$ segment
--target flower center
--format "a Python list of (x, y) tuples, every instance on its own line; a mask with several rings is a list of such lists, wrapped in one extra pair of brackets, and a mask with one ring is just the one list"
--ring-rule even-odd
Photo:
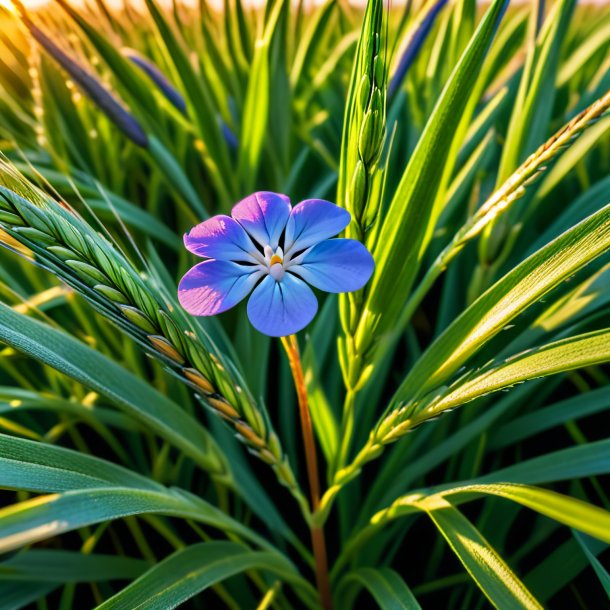
[(284, 254), (282, 248), (278, 247), (275, 251), (268, 245), (264, 249), (265, 257), (270, 274), (278, 283), (282, 280), (285, 274), (284, 259)]

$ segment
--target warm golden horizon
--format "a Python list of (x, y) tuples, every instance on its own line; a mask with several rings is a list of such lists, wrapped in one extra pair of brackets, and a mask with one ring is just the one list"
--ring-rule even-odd
[[(34, 9), (39, 8), (49, 3), (50, 0), (23, 0), (23, 4), (28, 8)], [(4, 7), (7, 8), (13, 12), (15, 12), (15, 8), (11, 0), (0, 0), (0, 7)]]
[[(128, 4), (134, 7), (138, 7), (144, 4), (143, 0), (105, 0), (105, 4), (110, 7), (119, 9)], [(31, 9), (36, 9), (53, 4), (54, 0), (21, 0), (25, 7)], [(5, 7), (15, 13), (16, 10), (11, 0), (0, 0), (0, 7)], [(256, 6), (264, 5), (265, 0), (244, 0), (244, 4)], [(199, 0), (180, 0), (180, 4), (196, 6)], [(70, 3), (77, 6), (81, 6), (85, 4), (84, 0), (70, 0)], [(222, 6), (222, 0), (211, 0), (209, 4), (220, 7)], [(323, 0), (306, 0), (305, 4), (320, 4)], [(171, 5), (172, 0), (159, 0), (160, 4), (164, 4)]]

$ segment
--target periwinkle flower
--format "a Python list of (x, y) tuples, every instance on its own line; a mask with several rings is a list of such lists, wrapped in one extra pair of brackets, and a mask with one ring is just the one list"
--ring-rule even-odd
[(349, 212), (327, 201), (315, 199), (305, 200), (292, 207), (286, 195), (269, 192), (256, 192), (235, 205), (230, 216), (218, 215), (194, 227), (184, 238), (185, 247), (194, 254), (208, 259), (192, 267), (181, 280), (178, 291), (180, 303), (190, 313), (197, 316), (209, 316), (221, 313), (236, 305), (252, 292), (247, 307), (248, 319), (257, 330), (271, 336), (286, 336), (297, 332), (309, 324), (317, 312), (318, 302), (310, 286), (332, 293), (350, 292), (363, 288), (374, 270), (374, 260), (363, 244), (351, 239), (333, 238), (351, 222)]

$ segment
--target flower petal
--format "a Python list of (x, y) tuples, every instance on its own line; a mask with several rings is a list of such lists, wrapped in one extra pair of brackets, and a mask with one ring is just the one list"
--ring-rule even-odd
[(287, 223), (284, 244), (284, 253), (295, 253), (338, 234), (349, 224), (351, 216), (348, 211), (328, 201), (316, 199), (303, 200), (293, 208)]
[(263, 273), (254, 266), (244, 266), (233, 262), (210, 259), (202, 262), (193, 267), (183, 276), (178, 288), (178, 297), (181, 304), (190, 314), (198, 316), (209, 316), (221, 313), (233, 307), (247, 296)]
[(285, 227), (291, 211), (290, 200), (284, 195), (268, 192), (257, 192), (244, 199), (235, 205), (232, 210), (232, 215), (255, 240), (262, 246), (269, 245), (274, 250), (278, 247), (280, 238)]
[(231, 217), (224, 215), (217, 215), (195, 226), (184, 237), (184, 244), (189, 251), (199, 256), (221, 260), (228, 260), (257, 262), (252, 253), (259, 252), (242, 226)]
[(294, 276), (286, 274), (280, 283), (274, 280), (271, 276), (267, 276), (254, 291), (248, 302), (247, 309), (249, 320), (255, 328), (262, 333), (272, 336), (286, 336), (298, 332), (310, 323), (317, 311), (318, 306), (316, 298), (311, 289), (302, 281)]
[(374, 261), (372, 256), (363, 244), (355, 240), (349, 239), (330, 239), (318, 244), (305, 253), (298, 265), (290, 266), (287, 271), (295, 273), (313, 286), (324, 291), (334, 293), (355, 291), (363, 287), (372, 275), (374, 268)]

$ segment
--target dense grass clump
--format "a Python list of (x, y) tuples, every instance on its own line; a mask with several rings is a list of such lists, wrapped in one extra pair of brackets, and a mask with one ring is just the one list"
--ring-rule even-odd
[[(563, 0), (549, 4), (431, 0), (388, 7), (376, 0), (359, 7), (333, 0), (314, 6), (275, 0), (258, 9), (227, 0), (222, 11), (202, 1), (196, 7), (148, 0), (116, 10), (100, 1), (82, 6), (60, 0), (35, 12), (15, 0), (13, 10), (0, 8), (0, 371), (0, 608), (201, 608), (260, 609), (443, 608), (448, 610), (540, 608), (609, 608), (610, 476), (610, 115), (610, 10)], [(182, 234), (210, 216), (230, 213), (233, 205), (256, 190), (288, 194), (292, 201), (326, 199), (350, 211), (351, 221), (341, 236), (363, 243), (375, 259), (375, 272), (362, 290), (334, 295), (316, 291), (320, 310), (306, 330), (278, 341), (255, 331), (242, 304), (216, 317), (193, 318), (178, 304), (177, 282), (197, 261), (182, 245)]]

